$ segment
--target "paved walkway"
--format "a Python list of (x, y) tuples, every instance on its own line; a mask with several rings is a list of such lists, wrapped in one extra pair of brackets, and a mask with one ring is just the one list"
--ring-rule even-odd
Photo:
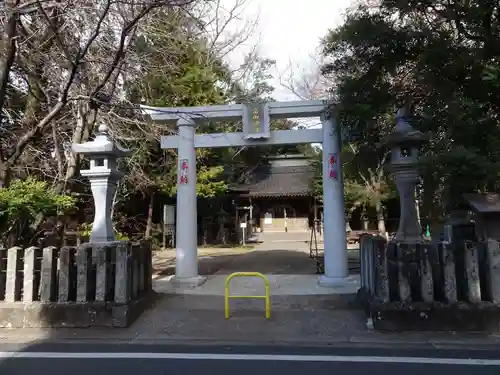
[[(347, 283), (334, 287), (329, 288), (318, 286), (318, 275), (282, 274), (266, 274), (267, 279), (269, 280), (271, 295), (276, 296), (330, 295), (331, 294), (355, 294), (359, 287), (359, 275), (352, 276)], [(170, 277), (155, 280), (153, 284), (154, 290), (159, 293), (172, 294), (206, 295), (211, 296), (224, 296), (224, 287), (228, 274), (215, 274), (207, 277), (207, 281), (203, 284), (195, 288), (176, 284), (170, 281)], [(264, 283), (261, 279), (252, 277), (237, 277), (232, 280), (230, 285), (231, 295), (263, 295), (264, 291)]]
[[(201, 248), (200, 273), (207, 277), (207, 282), (194, 288), (183, 285), (177, 285), (171, 282), (172, 276), (164, 276), (160, 273), (154, 284), (154, 288), (158, 293), (177, 294), (204, 295), (224, 296), (224, 284), (228, 275), (234, 272), (258, 272), (266, 275), (270, 282), (272, 295), (306, 295), (355, 294), (359, 287), (359, 276), (355, 275), (344, 285), (334, 288), (325, 288), (317, 285), (316, 260), (309, 257), (308, 233), (261, 233), (258, 237), (259, 241), (254, 250), (246, 250), (236, 249), (236, 253), (230, 254), (231, 249), (225, 250), (219, 254), (214, 250), (209, 256)], [(231, 283), (232, 294), (239, 295), (262, 295), (264, 288), (262, 280), (257, 278), (235, 278)], [(351, 273), (356, 273), (357, 267), (357, 261), (356, 254), (354, 254)]]
[[(305, 232), (294, 232), (290, 233), (262, 233), (258, 235), (259, 242), (253, 247), (219, 248), (198, 248), (199, 271), (201, 275), (225, 274), (244, 271), (254, 271), (269, 274), (285, 274), (308, 275), (316, 274), (316, 261), (308, 257), (310, 249), (309, 244), (310, 234)], [(155, 278), (159, 278), (175, 274), (175, 249), (154, 252), (153, 267)], [(359, 274), (359, 254), (357, 249), (350, 249), (349, 254), (349, 265), (351, 274)], [(319, 252), (323, 251), (323, 244), (318, 244)]]
[[(247, 247), (202, 247), (198, 248), (198, 264), (201, 275), (209, 275), (214, 273), (240, 255), (247, 253), (253, 249), (252, 245)], [(169, 276), (175, 274), (175, 259), (176, 253), (175, 249), (153, 251), (153, 279)]]
[(235, 308), (230, 319), (224, 319), (222, 298), (209, 296), (171, 295), (162, 297), (158, 302), (155, 309), (147, 312), (134, 324), (129, 329), (30, 329), (0, 329), (0, 340), (5, 343), (32, 344), (36, 342), (91, 342), (186, 345), (240, 345), (244, 344), (279, 345), (381, 347), (411, 348), (416, 347), (448, 348), (465, 347), (472, 349), (498, 348), (500, 344), (500, 336), (481, 334), (459, 334), (451, 332), (430, 333), (426, 332), (393, 333), (375, 332), (366, 329), (364, 322), (364, 314), (360, 311), (351, 309), (345, 301), (338, 297), (326, 296), (317, 297), (312, 305), (310, 299), (295, 297), (291, 300), (284, 297), (274, 297), (271, 319), (265, 320), (262, 302), (242, 311)]
[[(365, 321), (363, 312), (352, 309), (351, 304), (359, 285), (359, 277), (354, 277), (346, 285), (335, 288), (322, 288), (317, 284), (316, 261), (309, 257), (309, 233), (296, 233), (263, 233), (258, 236), (259, 242), (253, 250), (239, 250), (231, 255), (230, 249), (220, 253), (216, 251), (209, 255), (201, 249), (200, 272), (208, 278), (205, 284), (195, 287), (178, 286), (171, 282), (171, 276), (161, 276), (153, 282), (155, 290), (163, 294), (155, 308), (144, 314), (132, 328), (143, 336), (224, 341), (243, 340), (313, 340), (317, 337), (336, 337), (346, 341), (348, 336), (365, 331)], [(224, 320), (224, 283), (229, 273), (246, 271), (264, 273), (271, 283), (271, 320), (264, 319), (264, 302), (260, 299), (247, 299), (231, 300), (232, 319)], [(231, 285), (231, 295), (263, 295), (263, 281), (257, 278), (235, 278)]]
[[(271, 233), (258, 235), (259, 241), (254, 247), (218, 248), (198, 248), (199, 274), (206, 276), (217, 274), (228, 274), (233, 272), (250, 271), (259, 272), (267, 274), (285, 274), (314, 275), (316, 270), (316, 264), (314, 260), (309, 258), (309, 246), (306, 242), (308, 233)], [(155, 278), (160, 278), (175, 274), (175, 250), (155, 251), (153, 262)]]

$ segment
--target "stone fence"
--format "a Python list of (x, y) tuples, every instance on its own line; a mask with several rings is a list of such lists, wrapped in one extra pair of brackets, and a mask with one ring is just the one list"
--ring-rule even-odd
[(380, 236), (362, 235), (360, 242), (361, 274), (361, 288), (360, 293), (376, 328), (382, 329), (483, 330), (499, 331), (500, 305), (500, 243), (492, 240), (484, 242), (439, 243), (435, 244), (425, 242), (410, 244), (391, 242)]
[(0, 248), (0, 327), (78, 327), (103, 326), (126, 327), (155, 299), (152, 289), (152, 256), (150, 243), (145, 241), (136, 243), (119, 241), (102, 244), (83, 244), (77, 247), (66, 247), (58, 248), (51, 246), (43, 248), (31, 247), (25, 249), (18, 247), (7, 249)]

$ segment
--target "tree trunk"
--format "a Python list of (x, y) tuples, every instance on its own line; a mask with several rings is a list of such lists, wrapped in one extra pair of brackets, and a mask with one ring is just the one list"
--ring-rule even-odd
[(0, 189), (5, 188), (7, 188), (10, 181), (10, 167), (2, 160), (0, 155)]
[(155, 193), (153, 190), (150, 195), (150, 198), (148, 206), (148, 210), (147, 223), (145, 231), (145, 239), (149, 239), (152, 237), (153, 221), (153, 211), (154, 203)]

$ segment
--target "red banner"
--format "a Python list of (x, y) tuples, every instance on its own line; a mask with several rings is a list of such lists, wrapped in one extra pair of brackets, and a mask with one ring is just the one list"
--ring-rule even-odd
[(187, 159), (183, 159), (179, 161), (180, 168), (179, 166), (179, 184), (188, 184), (188, 180), (189, 164)]
[(338, 178), (338, 170), (337, 165), (338, 165), (337, 161), (338, 161), (337, 155), (336, 153), (332, 153), (328, 155), (328, 178), (337, 180)]

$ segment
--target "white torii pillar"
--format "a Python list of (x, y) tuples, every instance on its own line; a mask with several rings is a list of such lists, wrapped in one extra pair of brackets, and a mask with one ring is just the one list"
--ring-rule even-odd
[(326, 113), (321, 116), (323, 132), (323, 167), (322, 171), (323, 179), (323, 195), (324, 237), (324, 273), (319, 279), (319, 284), (323, 286), (329, 286), (344, 283), (349, 274), (348, 265), (345, 223), (344, 194), (343, 189), (342, 168), (340, 156), (341, 150), (340, 130), (336, 124), (334, 119), (330, 114)]
[(179, 130), (178, 143), (177, 189), (176, 230), (176, 273), (174, 281), (181, 284), (198, 285), (202, 284), (206, 279), (198, 274), (197, 247), (197, 243), (198, 237), (197, 226), (196, 161), (195, 140), (196, 125), (195, 121), (187, 116), (178, 119), (177, 124)]

